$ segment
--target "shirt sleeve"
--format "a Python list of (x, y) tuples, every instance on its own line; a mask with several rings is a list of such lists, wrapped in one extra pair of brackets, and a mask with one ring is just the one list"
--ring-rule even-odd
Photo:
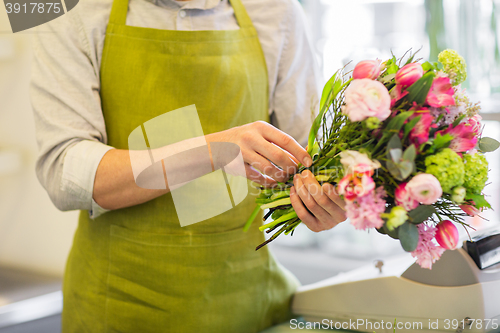
[(42, 26), (34, 36), (33, 44), (34, 56), (30, 89), (30, 97), (34, 113), (36, 133), (39, 150), (36, 166), (36, 173), (39, 180), (48, 193), (55, 206), (61, 210), (88, 210), (93, 217), (105, 211), (92, 200), (93, 187), (96, 170), (104, 154), (113, 147), (105, 145), (107, 139), (99, 92), (99, 65), (90, 50), (90, 44), (84, 33), (83, 26), (75, 10)]
[(288, 13), (288, 21), (286, 35), (282, 53), (279, 61), (277, 83), (271, 101), (272, 118), (280, 129), (295, 138), (301, 145), (306, 145), (309, 131), (314, 117), (318, 110), (319, 98), (318, 100), (320, 82), (319, 67), (311, 43), (305, 15), (301, 6), (297, 1), (292, 0)]

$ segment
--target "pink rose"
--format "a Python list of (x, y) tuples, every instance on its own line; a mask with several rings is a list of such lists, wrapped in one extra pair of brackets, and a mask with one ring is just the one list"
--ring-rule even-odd
[(402, 87), (408, 87), (410, 86), (422, 77), (424, 73), (423, 69), (421, 65), (417, 63), (412, 63), (404, 66), (396, 73), (395, 80), (396, 84)]
[(442, 248), (451, 250), (456, 248), (458, 243), (459, 237), (458, 231), (456, 227), (450, 220), (445, 220), (441, 222), (436, 226), (436, 231), (435, 238), (438, 243)]
[(416, 208), (418, 205), (419, 207), (419, 202), (411, 197), (409, 191), (406, 187), (407, 183), (405, 182), (403, 183), (402, 183), (396, 188), (395, 193), (395, 201), (398, 206), (402, 206), (405, 210), (409, 211)]
[(375, 79), (380, 75), (380, 67), (381, 61), (379, 60), (366, 60), (358, 63), (355, 67), (352, 75), (353, 79), (361, 79), (366, 78), (374, 80)]
[(432, 85), (429, 92), (427, 96), (427, 102), (430, 106), (435, 107), (441, 107), (446, 106), (455, 105), (455, 101), (453, 96), (454, 92), (450, 79), (447, 77), (436, 77), (433, 81)]
[(342, 112), (349, 117), (350, 121), (361, 121), (370, 117), (376, 117), (383, 122), (391, 113), (390, 107), (391, 99), (385, 86), (380, 82), (364, 78), (366, 79), (354, 79), (345, 91), (345, 104), (342, 108)]
[(423, 204), (429, 205), (435, 203), (437, 199), (441, 197), (442, 193), (442, 189), (438, 179), (434, 176), (430, 174), (422, 173), (414, 177), (407, 183), (406, 188), (410, 193), (411, 198)]

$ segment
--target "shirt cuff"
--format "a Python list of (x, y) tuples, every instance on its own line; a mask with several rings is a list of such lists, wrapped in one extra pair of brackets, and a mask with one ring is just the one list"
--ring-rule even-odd
[(108, 211), (97, 204), (92, 198), (95, 176), (99, 164), (103, 156), (110, 150), (114, 148), (97, 141), (83, 140), (73, 146), (68, 150), (64, 159), (61, 186), (61, 190), (67, 193), (71, 196), (82, 202), (86, 202), (91, 209), (89, 211), (89, 217), (94, 218)]

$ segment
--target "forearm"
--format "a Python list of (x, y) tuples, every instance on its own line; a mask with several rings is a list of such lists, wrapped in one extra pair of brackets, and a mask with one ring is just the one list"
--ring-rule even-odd
[(129, 154), (130, 151), (114, 149), (107, 152), (103, 157), (97, 169), (94, 183), (93, 194), (94, 200), (102, 207), (106, 209), (117, 209), (137, 205), (151, 200), (169, 192), (167, 184), (165, 182), (165, 189), (148, 189), (139, 187), (136, 183), (133, 172)]

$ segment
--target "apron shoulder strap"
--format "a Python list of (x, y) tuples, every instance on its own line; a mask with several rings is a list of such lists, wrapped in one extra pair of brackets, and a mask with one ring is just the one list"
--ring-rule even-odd
[(114, 0), (113, 2), (109, 20), (109, 24), (123, 25), (127, 24), (126, 23), (126, 19), (128, 10), (128, 5), (129, 1), (127, 0)]
[(251, 20), (244, 6), (241, 1), (242, 0), (229, 0), (230, 3), (233, 8), (236, 18), (240, 27), (240, 28), (244, 28), (253, 27), (252, 21)]

